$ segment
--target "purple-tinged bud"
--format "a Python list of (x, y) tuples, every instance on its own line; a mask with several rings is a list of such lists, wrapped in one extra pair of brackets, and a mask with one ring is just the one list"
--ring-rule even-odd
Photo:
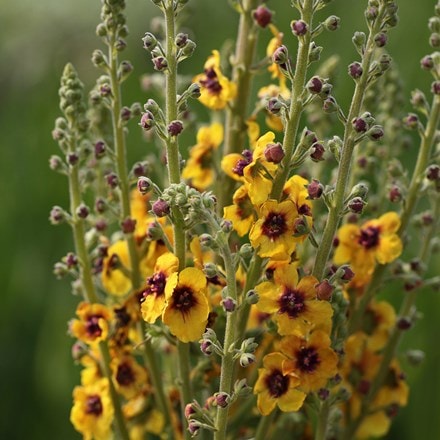
[(434, 220), (433, 216), (432, 216), (431, 212), (427, 211), (422, 214), (421, 218), (423, 226), (429, 226), (433, 224)]
[(195, 414), (196, 414), (196, 408), (195, 408), (193, 403), (189, 403), (185, 406), (184, 413), (186, 419), (190, 419), (191, 416)]
[(378, 125), (374, 125), (367, 131), (367, 135), (371, 140), (376, 141), (380, 140), (384, 135), (384, 130), (382, 126)]
[(329, 301), (331, 300), (334, 289), (334, 288), (329, 282), (326, 278), (324, 280), (315, 286), (318, 300)]
[(323, 87), (324, 82), (321, 78), (317, 76), (313, 76), (308, 82), (306, 86), (306, 87), (310, 93), (315, 94), (320, 94)]
[(396, 417), (398, 415), (400, 407), (399, 404), (395, 403), (391, 403), (385, 410), (385, 412), (388, 418), (392, 419)]
[(161, 56), (157, 56), (152, 59), (154, 67), (154, 69), (161, 72), (168, 68), (168, 63), (165, 57)]
[(75, 153), (68, 153), (66, 157), (66, 159), (67, 163), (71, 166), (75, 166), (78, 162), (79, 161), (79, 157), (77, 153), (73, 152)]
[(170, 212), (170, 207), (169, 203), (162, 199), (158, 199), (153, 203), (152, 208), (153, 213), (158, 217), (163, 217), (167, 216)]
[(178, 33), (175, 38), (175, 45), (179, 48), (181, 48), (185, 46), (188, 40), (188, 34), (182, 33)]
[(333, 31), (337, 30), (340, 26), (340, 18), (336, 16), (332, 15), (331, 14), (324, 22), (324, 26), (327, 31)]
[(67, 267), (64, 263), (60, 262), (56, 262), (58, 263), (55, 263), (53, 269), (53, 273), (57, 279), (61, 279), (65, 277), (68, 273)]
[(323, 401), (327, 400), (330, 395), (330, 391), (328, 389), (324, 388), (320, 388), (317, 393), (318, 397)]
[(399, 317), (397, 321), (397, 328), (400, 330), (409, 330), (412, 326), (412, 321), (407, 317)]
[(350, 281), (354, 278), (355, 274), (352, 270), (351, 267), (346, 265), (341, 267), (343, 269), (343, 273), (341, 277), (341, 280), (346, 281)]
[(311, 149), (311, 153), (310, 155), (311, 159), (315, 162), (318, 162), (324, 160), (324, 154), (325, 150), (324, 146), (320, 143), (314, 143)]
[(154, 118), (153, 114), (149, 111), (145, 111), (147, 112), (143, 113), (139, 124), (145, 131), (150, 131), (148, 130), (152, 129), (155, 124)]
[(426, 178), (431, 181), (438, 181), (440, 177), (440, 167), (437, 165), (433, 164), (428, 167), (426, 171)]
[(261, 5), (254, 11), (253, 12), (253, 17), (255, 21), (260, 27), (265, 28), (271, 23), (272, 19), (272, 13), (266, 6), (262, 5)]
[(226, 408), (228, 405), (230, 401), (230, 395), (224, 392), (219, 392), (214, 395), (216, 405), (222, 408)]
[(293, 20), (291, 23), (291, 29), (294, 35), (299, 36), (297, 37), (303, 36), (307, 33), (308, 29), (307, 23), (306, 23), (302, 20)]
[(306, 221), (305, 221), (303, 217), (298, 217), (300, 218), (295, 219), (293, 227), (293, 235), (297, 237), (305, 235), (309, 233), (309, 227)]
[(100, 214), (104, 213), (107, 209), (107, 205), (104, 199), (100, 197), (96, 198), (94, 206), (96, 212)]
[(362, 169), (366, 169), (366, 166), (367, 168), (369, 162), (367, 157), (363, 156), (362, 156), (357, 159), (357, 163), (358, 167)]
[(358, 62), (354, 62), (349, 65), (348, 70), (349, 75), (354, 79), (357, 79), (361, 77), (363, 73), (363, 69), (360, 63)]
[(69, 269), (75, 268), (78, 264), (78, 259), (74, 253), (70, 252), (66, 255), (65, 260), (67, 267)]
[(433, 33), (432, 35), (431, 33), (429, 40), (429, 44), (434, 48), (439, 48), (440, 46), (440, 34), (438, 33)]
[(403, 197), (400, 187), (394, 184), (395, 185), (392, 185), (389, 191), (388, 196), (389, 200), (393, 203), (398, 203), (402, 201)]
[(419, 123), (419, 119), (417, 115), (413, 113), (409, 113), (406, 117), (403, 118), (403, 123), (405, 128), (410, 129), (415, 129), (418, 127)]
[(386, 33), (382, 32), (381, 32), (377, 34), (376, 35), (374, 39), (376, 46), (381, 48), (385, 46), (387, 42), (388, 38)]
[(365, 16), (368, 21), (372, 21), (376, 19), (378, 15), (378, 8), (375, 6), (369, 6), (365, 11)]
[(137, 188), (139, 192), (143, 195), (147, 194), (150, 191), (151, 187), (151, 181), (149, 178), (142, 176), (138, 178), (137, 184)]
[(98, 219), (95, 223), (95, 227), (98, 232), (103, 232), (107, 229), (108, 225), (106, 221), (107, 220), (102, 219)]
[(215, 239), (209, 234), (205, 233), (201, 235), (200, 234), (199, 240), (202, 247), (209, 248), (215, 247), (216, 243), (215, 244)]
[(212, 342), (209, 340), (205, 339), (201, 341), (200, 348), (203, 354), (207, 356), (211, 356), (213, 354), (213, 350), (214, 351)]
[(278, 65), (283, 65), (287, 63), (288, 61), (288, 51), (286, 46), (282, 45), (276, 49), (272, 56), (272, 62)]
[(264, 151), (264, 154), (267, 161), (272, 163), (279, 164), (283, 159), (285, 155), (285, 153), (281, 143), (277, 142), (279, 143), (268, 143)]
[(350, 200), (347, 206), (350, 211), (356, 214), (361, 214), (366, 204), (366, 202), (360, 197), (355, 197), (351, 200)]
[(136, 220), (129, 217), (127, 217), (122, 221), (120, 225), (122, 230), (124, 234), (131, 234), (135, 231), (136, 225)]
[(142, 39), (143, 43), (143, 47), (147, 50), (151, 52), (157, 45), (157, 40), (155, 36), (151, 33), (147, 32), (145, 35)]
[(146, 162), (136, 162), (133, 166), (131, 170), (131, 173), (137, 178), (141, 177), (146, 175), (148, 170), (147, 169), (148, 163)]
[(60, 171), (64, 169), (62, 168), (65, 168), (64, 164), (62, 160), (59, 156), (55, 155), (52, 155), (49, 160), (49, 166), (51, 170), (56, 171)]
[(223, 233), (227, 234), (231, 233), (234, 229), (233, 227), (233, 223), (229, 220), (225, 219), (223, 219), (220, 224), (220, 227)]
[(86, 219), (88, 217), (89, 213), (90, 212), (88, 207), (84, 204), (82, 203), (77, 207), (76, 211), (76, 215), (80, 218), (82, 219)]
[(106, 175), (106, 180), (107, 184), (111, 189), (115, 189), (119, 184), (119, 180), (117, 175), (113, 172), (110, 173)]
[(312, 182), (307, 186), (308, 198), (312, 200), (319, 199), (321, 196), (324, 190), (324, 186), (316, 179), (312, 179)]
[(112, 93), (110, 84), (106, 83), (103, 84), (99, 86), (99, 92), (102, 97), (106, 97), (111, 95)]
[(239, 361), (240, 365), (244, 368), (248, 367), (250, 365), (255, 362), (255, 357), (253, 354), (249, 353), (244, 353), (240, 356)]
[(190, 98), (197, 99), (201, 96), (201, 91), (200, 84), (196, 83), (192, 83), (188, 88), (188, 93)]
[(105, 157), (104, 156), (106, 152), (106, 144), (103, 142), (105, 141), (99, 140), (101, 141), (97, 141), (94, 145), (94, 150), (95, 158), (99, 159), (103, 157)]
[(431, 89), (432, 93), (436, 95), (440, 95), (440, 81), (434, 81), (431, 86)]
[(83, 358), (82, 357), (89, 353), (88, 348), (83, 342), (77, 341), (72, 345), (71, 352), (72, 357), (75, 362), (79, 361)]
[(92, 53), (92, 59), (91, 57), (92, 62), (95, 67), (102, 67), (106, 65), (107, 64), (106, 61), (105, 57), (102, 51), (98, 49)]
[(188, 424), (188, 430), (192, 437), (193, 437), (197, 436), (200, 429), (200, 422), (194, 420), (190, 420)]
[(183, 130), (183, 124), (182, 122), (178, 120), (173, 120), (175, 121), (171, 121), (167, 128), (168, 132), (171, 136), (178, 136)]
[(368, 130), (369, 126), (367, 122), (366, 122), (364, 118), (359, 117), (353, 119), (352, 124), (355, 131), (359, 133), (364, 133)]
[(115, 49), (119, 52), (122, 52), (127, 46), (127, 44), (125, 40), (121, 38), (118, 38), (114, 45)]
[(421, 66), (422, 69), (427, 70), (432, 70), (434, 67), (434, 60), (431, 55), (426, 55), (426, 56), (422, 58), (420, 62)]
[(322, 108), (324, 112), (329, 114), (337, 111), (339, 107), (334, 97), (332, 96), (328, 96), (323, 102), (323, 104)]
[(236, 301), (232, 298), (230, 297), (228, 297), (222, 300), (222, 305), (225, 311), (230, 313), (235, 311), (237, 305)]
[(267, 110), (271, 113), (275, 115), (279, 114), (283, 106), (282, 102), (276, 97), (273, 97), (269, 99), (267, 103)]
[(126, 122), (130, 120), (132, 116), (132, 112), (130, 108), (126, 106), (123, 106), (120, 111), (120, 119), (121, 121)]

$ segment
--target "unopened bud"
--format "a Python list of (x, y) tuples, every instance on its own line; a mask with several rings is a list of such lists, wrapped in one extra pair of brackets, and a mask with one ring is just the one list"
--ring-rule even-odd
[(283, 65), (287, 63), (288, 61), (288, 51), (286, 46), (282, 45), (276, 49), (272, 56), (272, 60), (275, 64), (279, 65)]
[(267, 103), (267, 110), (271, 113), (275, 115), (280, 113), (281, 109), (282, 109), (283, 105), (279, 99), (275, 97), (271, 98), (270, 98)]
[(404, 127), (408, 129), (415, 129), (418, 127), (419, 123), (419, 119), (417, 115), (413, 113), (409, 113), (403, 120)]
[(267, 161), (272, 163), (279, 164), (283, 159), (285, 155), (285, 153), (281, 143), (268, 143), (264, 151), (264, 154)]
[(253, 255), (254, 251), (252, 247), (249, 243), (246, 243), (242, 245), (239, 250), (239, 253), (242, 258), (247, 259), (251, 258)]
[(104, 142), (105, 141), (99, 140), (101, 141), (97, 141), (94, 146), (94, 150), (95, 158), (99, 159), (103, 157), (105, 157), (104, 156), (106, 152), (106, 146)]
[(137, 187), (138, 191), (143, 195), (147, 194), (150, 191), (152, 184), (151, 180), (149, 178), (142, 176), (138, 178)]
[(330, 301), (331, 298), (334, 290), (334, 287), (329, 283), (330, 282), (326, 279), (321, 282), (315, 286), (317, 297), (320, 300), (326, 301)]
[(355, 197), (351, 200), (350, 200), (347, 206), (350, 211), (356, 214), (361, 214), (366, 203), (361, 197)]
[(324, 146), (320, 143), (316, 143), (312, 145), (310, 157), (314, 162), (318, 162), (324, 160), (324, 155), (325, 151)]
[(272, 13), (266, 6), (262, 5), (261, 5), (254, 11), (253, 12), (253, 17), (255, 21), (260, 27), (265, 28), (271, 23), (272, 19)]
[(368, 130), (366, 134), (371, 140), (376, 141), (380, 140), (384, 135), (384, 130), (382, 126), (378, 125), (374, 125)]
[(171, 121), (167, 128), (168, 132), (171, 136), (178, 136), (183, 130), (183, 124), (182, 122), (178, 120)]
[(428, 55), (422, 58), (420, 62), (421, 66), (422, 69), (427, 70), (432, 70), (434, 67), (434, 60), (432, 56)]
[(358, 62), (354, 62), (349, 65), (348, 70), (349, 75), (354, 79), (357, 79), (361, 77), (363, 73), (363, 69), (360, 63)]
[(124, 234), (131, 234), (135, 231), (136, 225), (136, 220), (129, 217), (126, 217), (121, 223), (121, 228)]
[(324, 26), (327, 31), (333, 31), (337, 30), (340, 26), (340, 18), (336, 16), (332, 15), (333, 16), (329, 16), (324, 22)]
[(307, 23), (306, 23), (302, 20), (293, 20), (291, 23), (291, 29), (294, 35), (299, 36), (297, 37), (304, 36), (307, 32), (308, 28)]
[(325, 113), (329, 114), (338, 111), (339, 107), (339, 106), (336, 101), (336, 99), (332, 96), (328, 96), (323, 102), (322, 108)]
[(230, 401), (230, 395), (224, 392), (219, 392), (214, 395), (216, 405), (222, 408), (226, 408), (228, 405)]
[(258, 303), (259, 299), (259, 295), (258, 295), (257, 291), (256, 291), (252, 289), (247, 292), (245, 298), (246, 303), (250, 305)]
[(416, 366), (420, 365), (424, 360), (425, 358), (425, 353), (421, 350), (410, 350), (406, 352), (406, 357), (408, 361), (411, 365)]
[(395, 185), (392, 185), (389, 191), (388, 196), (389, 200), (393, 203), (398, 203), (402, 201), (403, 197), (402, 192), (399, 186)]
[(170, 214), (170, 207), (169, 203), (162, 199), (158, 199), (153, 203), (152, 208), (153, 213), (158, 217), (164, 217)]
[(226, 297), (226, 298), (222, 300), (222, 305), (225, 311), (230, 313), (235, 311), (237, 305), (236, 301), (232, 298), (230, 297)]
[(438, 181), (440, 178), (440, 166), (434, 164), (429, 166), (426, 171), (426, 178), (431, 181)]
[(151, 33), (146, 33), (144, 37), (142, 38), (143, 44), (143, 46), (146, 50), (151, 51), (155, 48), (157, 44), (157, 40), (155, 36)]
[(207, 356), (211, 356), (213, 354), (214, 350), (212, 342), (209, 340), (205, 339), (201, 341), (200, 348), (203, 354)]
[(324, 190), (324, 186), (317, 180), (312, 178), (312, 182), (307, 186), (308, 198), (312, 200), (319, 199), (321, 196)]
[(436, 95), (440, 95), (440, 81), (434, 81), (431, 85), (431, 89), (432, 93)]
[(374, 40), (377, 47), (383, 47), (386, 45), (388, 38), (386, 33), (382, 32), (381, 32), (377, 34), (376, 35), (374, 39)]
[(89, 209), (85, 204), (81, 203), (77, 208), (76, 210), (76, 214), (79, 218), (84, 219), (85, 219), (88, 217), (89, 213)]
[(157, 56), (152, 59), (154, 67), (154, 69), (161, 72), (167, 69), (168, 67), (168, 62), (165, 57), (161, 56)]
[(188, 40), (188, 34), (182, 33), (178, 33), (175, 38), (175, 43), (178, 48), (180, 48), (184, 47)]
[(118, 186), (119, 182), (118, 176), (114, 173), (113, 172), (106, 175), (106, 180), (107, 184), (111, 189), (115, 189)]
[(149, 111), (146, 112), (142, 114), (141, 120), (139, 124), (145, 131), (149, 131), (155, 124), (154, 118), (153, 114)]
[(319, 77), (317, 76), (313, 76), (308, 82), (306, 86), (306, 87), (310, 93), (315, 94), (320, 94), (323, 86), (324, 81)]

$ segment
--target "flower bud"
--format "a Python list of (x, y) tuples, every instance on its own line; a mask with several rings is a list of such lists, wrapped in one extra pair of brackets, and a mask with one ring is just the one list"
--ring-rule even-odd
[(155, 36), (151, 33), (147, 32), (145, 35), (142, 39), (143, 43), (143, 47), (147, 50), (151, 52), (156, 46), (157, 44), (157, 40)]
[(381, 32), (377, 34), (376, 33), (374, 40), (377, 47), (383, 47), (386, 45), (388, 38), (386, 33), (382, 32)]
[(214, 248), (216, 245), (215, 240), (210, 234), (204, 233), (199, 238), (201, 246), (205, 247), (206, 248)]
[(64, 259), (66, 265), (68, 269), (70, 269), (75, 268), (78, 264), (78, 259), (75, 254), (74, 254), (71, 252), (69, 252)]
[(402, 201), (403, 197), (400, 187), (395, 184), (393, 184), (390, 189), (388, 195), (389, 200), (393, 203), (398, 203)]
[(324, 190), (324, 186), (316, 179), (312, 179), (312, 182), (308, 185), (307, 186), (308, 198), (312, 200), (319, 199), (321, 196)]
[(272, 19), (272, 13), (266, 6), (262, 5), (261, 5), (254, 11), (253, 12), (253, 17), (255, 21), (260, 27), (265, 28), (271, 23)]
[(107, 209), (107, 205), (104, 199), (100, 197), (96, 198), (94, 206), (95, 211), (100, 214), (104, 213)]
[(440, 81), (434, 81), (431, 85), (431, 89), (432, 93), (436, 95), (440, 95)]
[(314, 162), (318, 162), (324, 160), (324, 154), (325, 150), (323, 145), (322, 144), (317, 142), (312, 145), (310, 157)]
[(106, 146), (104, 141), (100, 140), (101, 141), (97, 141), (94, 145), (94, 150), (95, 158), (98, 159), (99, 159), (105, 156), (106, 150)]
[(222, 305), (225, 311), (230, 313), (235, 311), (237, 305), (236, 301), (232, 298), (230, 297), (226, 297), (226, 298), (222, 300)]
[(366, 34), (363, 32), (355, 32), (353, 37), (352, 40), (353, 43), (357, 49), (362, 49), (366, 41)]
[(253, 255), (254, 250), (253, 250), (252, 246), (248, 243), (244, 243), (240, 248), (239, 250), (239, 254), (242, 258), (247, 259), (251, 258)]
[(66, 159), (67, 163), (71, 166), (75, 166), (78, 162), (79, 161), (79, 157), (77, 153), (75, 152), (71, 153), (68, 153), (66, 157)]
[(333, 31), (337, 30), (340, 26), (340, 18), (336, 16), (332, 15), (333, 16), (329, 16), (324, 22), (324, 26), (327, 31)]
[(323, 47), (321, 46), (317, 46), (313, 40), (310, 44), (309, 55), (309, 60), (308, 58), (309, 63), (315, 62), (320, 60), (320, 56), (323, 49)]
[[(152, 208), (153, 213), (158, 217), (164, 217), (170, 214), (170, 207), (169, 203), (162, 199), (158, 199), (153, 203)], [(138, 180), (138, 184), (139, 182), (141, 180)]]
[(110, 84), (106, 83), (104, 83), (99, 86), (99, 93), (101, 97), (106, 97), (111, 96), (112, 92)]
[(327, 400), (330, 395), (330, 391), (326, 388), (320, 388), (317, 393), (318, 397), (323, 401)]
[(63, 160), (60, 157), (56, 155), (52, 155), (49, 160), (49, 166), (51, 170), (56, 171), (62, 171), (66, 168), (65, 167)]
[(92, 56), (91, 60), (95, 67), (102, 67), (107, 66), (107, 62), (105, 56), (101, 50), (95, 49), (92, 55)]
[(107, 184), (111, 189), (115, 189), (119, 184), (119, 180), (117, 175), (114, 173), (112, 172), (106, 175), (106, 180)]
[(198, 435), (200, 428), (200, 422), (199, 422), (195, 420), (190, 420), (188, 424), (188, 430), (190, 433), (192, 437), (194, 437)]
[(279, 164), (283, 159), (285, 155), (285, 153), (281, 143), (277, 142), (279, 143), (268, 143), (264, 151), (264, 154), (267, 161), (272, 163)]
[(354, 62), (349, 65), (348, 70), (349, 75), (354, 79), (357, 79), (361, 77), (363, 73), (363, 70), (361, 64), (358, 62)]
[(310, 232), (308, 223), (307, 222), (303, 217), (298, 217), (300, 218), (295, 219), (293, 227), (294, 236), (297, 237), (305, 235), (309, 233)]
[(188, 34), (182, 33), (178, 33), (175, 38), (175, 43), (178, 48), (183, 48), (186, 44), (188, 40)]
[(203, 339), (200, 345), (200, 348), (203, 354), (207, 356), (211, 356), (213, 354), (214, 350), (213, 345), (211, 341), (206, 339)]
[(233, 230), (233, 225), (231, 221), (229, 220), (223, 219), (220, 224), (220, 227), (223, 233), (228, 234), (232, 232)]
[(214, 395), (216, 405), (222, 408), (226, 408), (228, 405), (230, 401), (230, 395), (224, 392), (219, 392)]
[(253, 354), (249, 353), (244, 353), (240, 356), (239, 361), (241, 367), (245, 368), (252, 364), (255, 360), (255, 356)]
[(368, 129), (369, 127), (367, 122), (363, 118), (359, 117), (353, 119), (352, 123), (354, 130), (358, 133), (365, 133)]
[(315, 286), (317, 297), (320, 300), (326, 301), (330, 301), (334, 290), (334, 288), (329, 282), (326, 278), (324, 280)]
[(365, 205), (368, 204), (360, 197), (355, 197), (351, 200), (350, 200), (347, 206), (350, 211), (356, 214), (361, 214)]
[(397, 328), (400, 330), (409, 330), (412, 326), (412, 322), (410, 318), (406, 317), (399, 317), (397, 321)]
[(320, 94), (323, 87), (324, 82), (320, 77), (316, 76), (315, 76), (310, 79), (306, 85), (306, 87), (311, 94)]
[(137, 188), (139, 192), (143, 195), (147, 194), (150, 191), (152, 184), (151, 180), (149, 178), (142, 176), (138, 178), (137, 184)]
[(380, 140), (384, 135), (384, 130), (382, 126), (378, 125), (374, 125), (368, 130), (366, 134), (371, 140), (376, 141)]
[(89, 353), (88, 347), (82, 342), (80, 341), (76, 341), (72, 346), (71, 353), (72, 357), (75, 362), (80, 361), (83, 357), (84, 356)]
[[(440, 18), (437, 16), (433, 16), (435, 17), (431, 17), (428, 22), (428, 27), (431, 33), (437, 32), (440, 33)], [(440, 5), (438, 3), (436, 7), (439, 7)]]
[(324, 112), (328, 114), (336, 112), (339, 108), (339, 106), (333, 96), (329, 96), (323, 101), (323, 105), (322, 108)]
[(89, 213), (90, 212), (88, 207), (84, 204), (82, 203), (77, 207), (76, 211), (76, 215), (80, 218), (82, 219), (86, 219), (88, 217)]
[(188, 88), (188, 96), (194, 99), (198, 99), (201, 95), (201, 91), (200, 86), (198, 83), (192, 83)]
[(247, 292), (245, 298), (245, 302), (250, 305), (258, 303), (259, 299), (259, 295), (258, 295), (257, 291), (256, 291), (252, 289)]
[(266, 107), (269, 112), (275, 115), (279, 114), (283, 106), (282, 102), (277, 98), (275, 97), (273, 97), (269, 99), (267, 103), (267, 107)]
[(419, 119), (417, 115), (413, 113), (409, 113), (405, 118), (404, 116), (403, 123), (404, 127), (408, 129), (415, 129), (418, 127), (419, 123)]
[(425, 357), (425, 353), (421, 350), (417, 350), (413, 349), (415, 350), (410, 350), (406, 352), (406, 357), (409, 363), (413, 366), (417, 366), (419, 365), (424, 361)]
[(428, 55), (427, 55), (423, 57), (420, 62), (421, 66), (422, 69), (427, 70), (432, 70), (434, 67), (434, 60), (432, 56)]
[(136, 220), (129, 217), (126, 217), (121, 223), (121, 228), (124, 234), (131, 234), (135, 231), (136, 225)]
[(440, 177), (440, 167), (437, 165), (433, 164), (428, 167), (426, 171), (426, 178), (431, 181), (438, 181)]
[(182, 122), (178, 120), (171, 121), (167, 128), (168, 132), (171, 136), (178, 136), (183, 130), (183, 124)]
[(291, 29), (294, 35), (299, 36), (297, 37), (303, 36), (307, 33), (308, 29), (307, 23), (306, 23), (302, 20), (293, 20), (291, 23)]
[(288, 61), (288, 51), (286, 46), (282, 45), (276, 49), (272, 56), (272, 62), (278, 65), (283, 65), (287, 63)]
[(155, 124), (154, 118), (153, 114), (149, 111), (146, 112), (142, 114), (141, 120), (139, 124), (145, 131), (149, 131)]

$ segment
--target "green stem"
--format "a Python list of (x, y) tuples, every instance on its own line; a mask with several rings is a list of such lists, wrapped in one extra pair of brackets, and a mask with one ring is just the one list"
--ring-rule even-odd
[(271, 194), (271, 198), (278, 199), (281, 197), (284, 185), (289, 175), (290, 169), (290, 164), (295, 148), (295, 143), (297, 136), (301, 115), (304, 109), (302, 101), (302, 96), (304, 89), (309, 61), (309, 57), (313, 14), (313, 0), (304, 0), (301, 16), (301, 18), (308, 26), (308, 30), (306, 34), (299, 39), (299, 44), (297, 57), (295, 74), (292, 85), (290, 113), (284, 132), (283, 148), (285, 152), (285, 156), (280, 167), (275, 177)]
[(259, 424), (257, 428), (254, 440), (264, 440), (268, 439), (267, 434), (277, 413), (277, 409), (274, 409), (269, 415), (261, 417), (260, 420)]
[[(85, 241), (85, 228), (83, 220), (76, 215), (77, 208), (81, 203), (81, 191), (78, 165), (70, 166), (69, 173), (69, 184), (70, 206), (75, 247), (75, 251), (81, 264), (80, 277), (83, 287), (83, 292), (84, 298), (87, 302), (92, 303), (98, 302), (98, 298), (92, 275), (90, 260)], [(115, 419), (115, 423), (122, 439), (130, 440), (121, 407), (121, 403), (115, 388), (110, 367), (110, 359), (107, 342), (103, 340), (99, 345), (100, 352), (102, 359), (102, 367), (105, 377), (108, 379), (110, 395), (114, 409)], [(69, 150), (72, 154), (76, 149), (76, 138), (74, 134), (75, 129), (71, 126), (72, 137), (69, 144)]]
[(349, 179), (356, 134), (351, 121), (360, 114), (367, 86), (368, 77), (368, 73), (375, 47), (374, 37), (380, 29), (385, 8), (382, 6), (376, 19), (370, 31), (362, 61), (362, 69), (364, 73), (357, 81), (349, 112), (345, 126), (342, 153), (338, 170), (337, 181), (332, 204), (320, 244), (317, 253), (313, 270), (313, 274), (317, 279), (322, 279), (332, 246), (333, 238), (341, 218), (347, 185)]
[(315, 440), (326, 440), (327, 424), (328, 418), (330, 410), (330, 404), (328, 400), (322, 403), (318, 418), (318, 421), (315, 436)]
[[(244, 148), (246, 132), (246, 121), (252, 83), (253, 74), (251, 70), (254, 58), (258, 34), (252, 15), (252, 11), (256, 8), (259, 2), (256, 0), (244, 0), (243, 7), (240, 17), (233, 67), (232, 80), (237, 85), (237, 94), (227, 111), (225, 125), (225, 134), (223, 154), (240, 153)], [(235, 182), (223, 173), (220, 178), (220, 182), (218, 194), (218, 211), (221, 216), (224, 207), (229, 203)]]

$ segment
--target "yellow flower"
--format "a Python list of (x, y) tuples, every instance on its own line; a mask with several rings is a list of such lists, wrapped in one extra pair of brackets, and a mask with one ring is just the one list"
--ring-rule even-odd
[(397, 233), (400, 226), (400, 220), (398, 216), (395, 212), (388, 212), (379, 218), (368, 221), (361, 226), (353, 224), (346, 224), (339, 229), (336, 242), (337, 246), (333, 259), (335, 264), (350, 263), (356, 275), (368, 281), (369, 277), (374, 269), (376, 261), (380, 264), (386, 264), (395, 260), (402, 253), (402, 243)]
[[(265, 114), (266, 116), (265, 121), (268, 127), (272, 130), (279, 131), (283, 131), (284, 126), (280, 115), (271, 113), (267, 109), (267, 102), (272, 98), (277, 98), (280, 96), (286, 100), (290, 99), (290, 91), (285, 85), (285, 79), (284, 74), (281, 81), (284, 85), (284, 88), (274, 84), (270, 84), (259, 89), (258, 94), (258, 98), (260, 99), (261, 105), (265, 110)], [(278, 69), (277, 65), (274, 66)]]
[(85, 387), (79, 386), (74, 389), (73, 394), (74, 404), (71, 411), (70, 419), (76, 430), (80, 432), (85, 440), (106, 440), (111, 438), (111, 426), (113, 419), (114, 412), (112, 403), (109, 396), (107, 379), (101, 379), (101, 380), (89, 386)]
[(173, 273), (177, 271), (179, 263), (178, 258), (169, 251), (158, 258), (154, 270), (154, 272), (146, 281), (147, 286), (143, 293), (143, 297), (141, 305), (142, 318), (147, 322), (153, 324), (162, 313), (165, 306), (165, 287), (168, 277)]
[(166, 303), (162, 316), (162, 320), (169, 328), (172, 334), (176, 336), (181, 342), (188, 342), (198, 340), (202, 335), (204, 331), (208, 320), (209, 308), (207, 296), (207, 282), (204, 274), (201, 270), (194, 268), (186, 268), (179, 273), (174, 273), (170, 275), (165, 287)]
[(338, 357), (334, 351), (330, 348), (331, 342), (329, 335), (321, 330), (318, 330), (311, 333), (310, 337), (289, 336), (282, 339), (278, 348), (290, 359), (283, 361), (283, 374), (289, 374), (293, 373), (298, 376), (301, 382), (299, 388), (306, 392), (315, 391), (326, 386), (329, 379), (335, 376), (337, 372)]
[(113, 374), (114, 382), (118, 392), (123, 395), (126, 399), (130, 399), (136, 396), (147, 384), (147, 373), (145, 369), (137, 363), (133, 357), (127, 354), (122, 354), (122, 355), (114, 357), (111, 362), (111, 367)]
[(236, 85), (223, 75), (220, 69), (220, 55), (217, 50), (213, 50), (211, 55), (207, 60), (204, 66), (204, 73), (196, 76), (193, 81), (199, 83), (201, 87), (201, 95), (198, 100), (207, 107), (211, 109), (218, 110), (222, 109), (226, 106), (228, 102), (235, 98), (237, 91)]
[(248, 191), (245, 185), (241, 185), (235, 192), (233, 196), (233, 204), (225, 207), (224, 210), (224, 218), (231, 221), (234, 228), (237, 232), (239, 236), (243, 236), (248, 233), (255, 219), (255, 212), (251, 201), (248, 195)]
[(298, 218), (298, 213), (295, 205), (291, 200), (287, 200), (280, 203), (274, 200), (269, 200), (262, 204), (259, 210), (259, 218), (252, 227), (249, 236), (251, 244), (254, 248), (258, 248), (258, 255), (261, 257), (268, 257), (275, 260), (289, 260), (292, 253), (295, 249), (297, 240), (293, 237), (295, 220)]
[(286, 266), (280, 266), (274, 270), (272, 280), (263, 282), (255, 287), (259, 295), (259, 301), (256, 306), (262, 312), (274, 314), (273, 317), (278, 325), (278, 333), (281, 335), (304, 334), (313, 328), (320, 328), (328, 332), (331, 330), (331, 319), (333, 312), (331, 305), (325, 301), (318, 300), (315, 287), (319, 283), (317, 279), (311, 276), (307, 276), (303, 278), (298, 282), (297, 265), (293, 263)]
[(214, 179), (214, 170), (212, 165), (212, 161), (214, 152), (219, 146), (223, 140), (223, 126), (217, 122), (208, 127), (203, 127), (198, 130), (197, 137), (197, 143), (190, 151), (190, 156), (182, 172), (182, 177), (190, 181), (191, 185), (200, 191), (203, 191), (211, 185)]
[(112, 318), (112, 312), (105, 306), (101, 304), (93, 304), (85, 302), (81, 302), (77, 308), (76, 313), (79, 319), (72, 320), (69, 327), (73, 336), (88, 344), (92, 344), (97, 343), (106, 339), (108, 335), (109, 327), (109, 323)]
[(297, 208), (298, 213), (301, 215), (311, 216), (312, 203), (308, 198), (308, 192), (306, 186), (309, 182), (304, 178), (298, 175), (294, 175), (288, 179), (284, 186), (283, 191), (283, 196), (293, 201)]
[[(278, 31), (278, 30), (272, 23), (269, 27), (274, 37), (270, 40), (266, 50), (266, 55), (271, 59), (274, 53), (283, 43), (283, 38), (284, 34)], [(272, 80), (273, 79), (279, 78), (280, 88), (283, 92), (287, 89), (286, 84), (286, 79), (279, 65), (275, 63), (271, 63), (267, 70), (271, 73)]]
[(261, 414), (265, 416), (271, 413), (277, 405), (281, 411), (286, 412), (298, 411), (301, 407), (304, 401), (306, 394), (296, 389), (300, 383), (298, 377), (292, 374), (283, 374), (282, 369), (283, 362), (287, 360), (287, 357), (280, 353), (273, 353), (266, 355), (263, 359), (263, 368), (258, 369), (258, 377), (254, 389), (254, 394), (258, 394), (257, 401), (257, 407)]
[(130, 194), (130, 204), (131, 216), (136, 222), (135, 230), (134, 235), (136, 239), (141, 241), (145, 238), (147, 226), (147, 222), (149, 215), (150, 204), (149, 202), (150, 194), (142, 195), (137, 189), (133, 189)]

